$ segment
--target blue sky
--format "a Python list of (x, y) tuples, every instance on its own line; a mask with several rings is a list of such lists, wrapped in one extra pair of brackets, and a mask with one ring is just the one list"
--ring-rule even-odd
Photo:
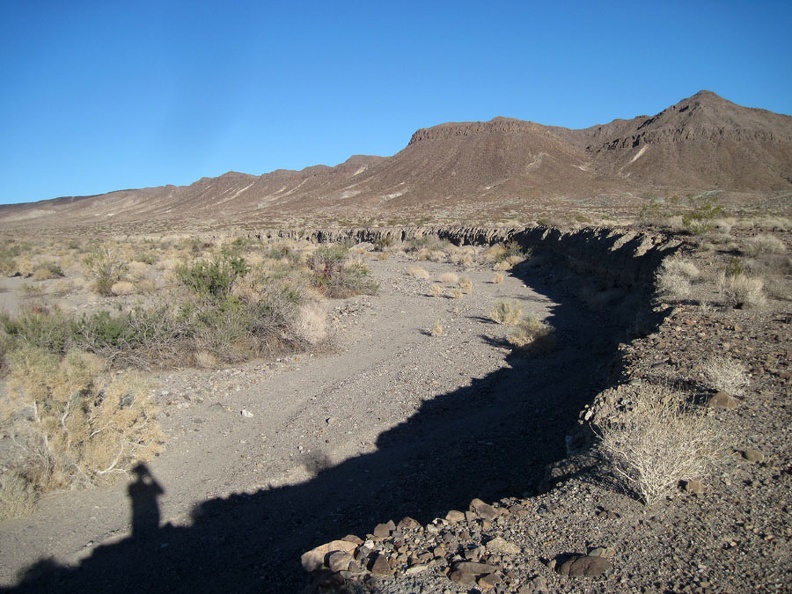
[(336, 165), (354, 154), (392, 155), (405, 147), (414, 130), (450, 121), (488, 120), (499, 115), (576, 129), (656, 112), (705, 88), (739, 104), (792, 115), (792, 1), (775, 1), (512, 1), (349, 1), (55, 0), (0, 0), (0, 204), (169, 184), (184, 185), (231, 170), (259, 175), (280, 168), (297, 169), (316, 164)]

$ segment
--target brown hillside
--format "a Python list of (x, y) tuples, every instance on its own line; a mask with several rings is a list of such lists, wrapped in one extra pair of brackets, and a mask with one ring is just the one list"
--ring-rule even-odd
[(518, 215), (532, 217), (556, 213), (568, 214), (578, 208), (609, 213), (634, 211), (642, 194), (680, 195), (718, 189), (723, 197), (747, 206), (773, 198), (784, 205), (792, 188), (792, 117), (763, 110), (738, 106), (710, 92), (703, 91), (651, 117), (643, 116), (580, 130), (551, 127), (515, 119), (497, 118), (488, 122), (448, 123), (415, 132), (407, 147), (392, 157), (355, 156), (335, 167), (315, 166), (299, 171), (279, 170), (259, 176), (230, 172), (217, 178), (204, 178), (187, 187), (168, 186), (115, 192), (84, 198), (63, 198), (22, 205), (0, 206), (0, 228), (59, 228), (101, 224), (119, 229), (152, 230), (184, 225), (211, 227), (239, 224), (264, 225), (299, 219), (326, 222), (384, 218), (454, 220)]

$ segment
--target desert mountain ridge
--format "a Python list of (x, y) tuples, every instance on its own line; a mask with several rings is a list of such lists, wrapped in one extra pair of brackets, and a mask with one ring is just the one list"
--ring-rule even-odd
[(702, 91), (652, 116), (642, 116), (581, 129), (570, 129), (503, 117), (484, 122), (447, 123), (415, 131), (405, 149), (390, 157), (356, 155), (336, 166), (317, 165), (298, 171), (278, 170), (258, 176), (232, 171), (215, 178), (203, 178), (190, 185), (121, 190), (95, 196), (58, 198), (34, 203), (0, 206), (0, 228), (55, 228), (103, 225), (145, 228), (191, 225), (218, 226), (275, 224), (298, 220), (330, 222), (386, 220), (458, 220), (507, 218), (520, 213), (538, 216), (579, 209), (615, 213), (633, 211), (647, 193), (667, 196), (716, 191), (740, 204), (754, 205), (770, 198), (785, 203), (792, 192), (792, 117), (760, 109), (738, 106), (709, 91)]

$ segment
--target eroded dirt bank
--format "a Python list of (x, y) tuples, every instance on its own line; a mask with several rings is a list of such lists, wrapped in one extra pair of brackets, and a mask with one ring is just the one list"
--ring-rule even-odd
[[(333, 312), (338, 323), (337, 352), (309, 358), (296, 358), (213, 377), (217, 388), (209, 390), (193, 371), (166, 378), (166, 425), (173, 438), (166, 453), (150, 469), (166, 491), (160, 501), (163, 526), (144, 537), (129, 537), (129, 506), (124, 485), (83, 493), (64, 493), (48, 499), (37, 517), (3, 523), (2, 563), (6, 585), (24, 577), (20, 591), (300, 591), (304, 585), (298, 556), (310, 547), (351, 532), (364, 534), (381, 520), (411, 516), (423, 524), (478, 497), (486, 501), (535, 493), (547, 465), (565, 456), (565, 436), (581, 409), (613, 376), (617, 348), (629, 329), (652, 326), (657, 321), (647, 314), (651, 275), (660, 258), (675, 246), (636, 236), (626, 237), (598, 231), (567, 236), (546, 230), (508, 234), (535, 253), (533, 264), (520, 268), (502, 285), (492, 284), (490, 270), (469, 271), (476, 290), (462, 300), (427, 297), (429, 283), (406, 275), (410, 262), (396, 258), (371, 262), (383, 285), (379, 297), (351, 299)], [(514, 299), (555, 326), (559, 345), (554, 352), (531, 358), (514, 357), (504, 341), (505, 331), (486, 317), (494, 299)], [(449, 231), (445, 236), (461, 243), (481, 240), (480, 232)], [(428, 330), (438, 320), (445, 328), (442, 336), (428, 336)], [(450, 265), (426, 265), (435, 277)], [(569, 293), (589, 296), (589, 308)]]

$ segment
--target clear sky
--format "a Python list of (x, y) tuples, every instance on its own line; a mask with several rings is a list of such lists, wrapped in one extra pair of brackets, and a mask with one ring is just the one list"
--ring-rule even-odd
[(231, 170), (254, 174), (319, 164), (336, 165), (354, 154), (392, 155), (405, 147), (415, 129), (452, 121), (488, 120), (499, 115), (576, 129), (657, 112), (705, 88), (739, 104), (792, 115), (792, 4), (791, 0), (467, 1), (290, 0), (0, 0), (0, 204), (169, 184), (184, 185)]

